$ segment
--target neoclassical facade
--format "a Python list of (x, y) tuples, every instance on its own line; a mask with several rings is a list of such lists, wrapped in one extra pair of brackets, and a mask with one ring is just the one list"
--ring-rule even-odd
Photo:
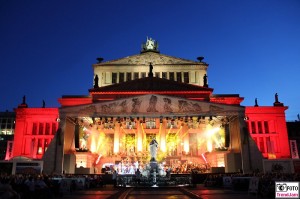
[[(201, 56), (197, 62), (161, 54), (158, 50), (158, 44), (150, 38), (142, 47), (140, 54), (105, 62), (100, 57), (93, 67), (94, 71), (93, 84), (89, 90), (89, 96), (62, 96), (59, 100), (61, 107), (51, 109), (20, 107), (16, 109), (17, 115), (14, 151), (14, 155), (42, 159), (44, 163), (44, 172), (49, 173), (55, 172), (62, 173), (99, 173), (105, 165), (142, 167), (149, 162), (149, 143), (154, 137), (158, 142), (158, 161), (168, 167), (175, 167), (185, 164), (191, 164), (205, 168), (207, 172), (219, 171), (232, 172), (241, 171), (250, 172), (256, 169), (263, 170), (263, 159), (275, 159), (290, 158), (289, 146), (285, 122), (285, 106), (279, 102), (269, 107), (250, 106), (246, 107), (240, 105), (244, 98), (236, 94), (215, 94), (208, 84), (207, 73), (208, 64), (204, 62)], [(33, 117), (34, 112), (47, 115), (47, 119)], [(119, 172), (124, 172), (121, 167)]]

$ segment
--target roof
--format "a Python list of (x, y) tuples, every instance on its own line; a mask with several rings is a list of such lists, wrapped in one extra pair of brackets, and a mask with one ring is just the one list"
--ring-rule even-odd
[(149, 65), (150, 62), (155, 65), (169, 65), (167, 64), (174, 65), (178, 64), (183, 65), (198, 65), (207, 66), (209, 65), (204, 62), (194, 61), (175, 57), (154, 52), (149, 51), (140, 54), (129, 56), (122, 58), (105, 62), (94, 64), (94, 67), (97, 66), (122, 65)]

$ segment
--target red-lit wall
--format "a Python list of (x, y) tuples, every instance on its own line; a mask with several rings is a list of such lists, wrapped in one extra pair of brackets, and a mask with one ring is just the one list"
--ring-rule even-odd
[(278, 159), (283, 158), (290, 158), (290, 152), (288, 136), (286, 122), (285, 114), (285, 110), (288, 108), (284, 106), (258, 106), (256, 107), (246, 107), (245, 112), (248, 128), (251, 136), (254, 140), (265, 158), (274, 159), (274, 158)]
[(41, 159), (44, 153), (54, 136), (57, 130), (58, 126), (57, 119), (59, 116), (58, 108), (15, 108), (16, 115), (15, 132), (14, 138), (13, 153), (13, 157), (19, 156), (23, 156), (34, 159)]

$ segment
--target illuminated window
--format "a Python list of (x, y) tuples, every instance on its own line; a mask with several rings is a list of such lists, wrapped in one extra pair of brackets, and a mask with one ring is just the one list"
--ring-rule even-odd
[(172, 120), (168, 120), (167, 123), (167, 129), (171, 128), (175, 129), (173, 128), (177, 128), (177, 123), (173, 118)]
[(166, 78), (165, 79), (167, 78), (167, 73), (166, 72), (162, 72), (162, 78)]
[(112, 82), (113, 84), (117, 83), (117, 73), (112, 73)]
[(188, 72), (184, 72), (184, 83), (189, 83), (189, 73)]
[(42, 144), (42, 139), (38, 139), (38, 145), (37, 154), (42, 154), (43, 153)]
[(156, 123), (154, 118), (150, 118), (152, 119), (148, 119), (145, 121), (146, 125), (146, 129), (155, 129), (156, 127)]
[(124, 75), (126, 74), (122, 73), (119, 73), (119, 83), (125, 82), (124, 81)]
[(175, 79), (174, 75), (175, 77), (174, 72), (170, 72), (169, 75), (169, 80), (170, 80), (174, 81)]
[(136, 72), (134, 74), (134, 79), (139, 79), (139, 74), (140, 73)]
[(132, 73), (126, 73), (126, 81), (128, 81), (132, 80)]
[(14, 119), (15, 118), (0, 118), (0, 134), (7, 135), (13, 135), (14, 133), (15, 126)]
[(177, 82), (182, 82), (181, 72), (177, 72), (176, 74), (177, 78)]
[(133, 121), (126, 121), (126, 127), (124, 128), (129, 129), (135, 129), (136, 127), (136, 123)]

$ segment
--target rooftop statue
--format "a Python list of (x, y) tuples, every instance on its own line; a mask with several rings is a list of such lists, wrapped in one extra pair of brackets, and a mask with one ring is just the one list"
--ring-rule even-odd
[(142, 52), (150, 51), (159, 52), (158, 49), (158, 43), (154, 40), (152, 38), (148, 38), (147, 36), (147, 40), (145, 44), (144, 42), (142, 45)]

